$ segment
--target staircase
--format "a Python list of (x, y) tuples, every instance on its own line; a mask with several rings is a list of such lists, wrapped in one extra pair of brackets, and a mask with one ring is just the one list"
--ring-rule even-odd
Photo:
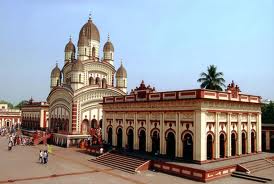
[(240, 164), (239, 166), (245, 169), (246, 169), (245, 172), (250, 173), (252, 173), (262, 170), (269, 168), (274, 167), (274, 162), (272, 160), (266, 159), (259, 159), (261, 160), (257, 160), (244, 163)]
[(34, 145), (38, 145), (39, 144), (43, 141), (44, 144), (46, 144), (48, 138), (49, 139), (50, 138), (52, 134), (46, 134), (41, 137), (36, 137), (34, 140)]
[(125, 155), (124, 155), (117, 153), (109, 152), (100, 156), (95, 159), (89, 160), (92, 162), (99, 164), (115, 169), (123, 171), (129, 173), (133, 174), (136, 172), (141, 171), (148, 170), (149, 166), (149, 160), (144, 160), (137, 158)]
[(234, 177), (235, 177), (248, 180), (259, 182), (263, 183), (267, 183), (268, 181), (272, 181), (271, 179), (262, 177), (255, 176), (247, 174), (243, 172), (240, 172), (236, 171), (234, 172), (233, 172), (231, 176)]

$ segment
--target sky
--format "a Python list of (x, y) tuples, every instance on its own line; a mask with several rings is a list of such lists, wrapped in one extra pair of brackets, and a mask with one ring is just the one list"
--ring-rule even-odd
[(206, 71), (207, 67), (212, 64), (216, 65), (218, 71), (223, 72), (227, 86), (233, 79), (243, 93), (262, 96), (263, 99), (274, 99), (274, 0), (171, 0), (167, 1), (155, 0), (140, 0), (136, 1), (120, 0), (113, 1), (105, 0), (27, 0), (0, 0), (0, 99), (10, 101), (15, 104), (22, 100), (26, 100), (32, 97), (35, 101), (46, 100), (50, 89), (50, 74), (57, 61), (62, 68), (64, 61), (64, 48), (71, 34), (73, 42), (77, 45), (79, 31), (86, 22), (91, 11), (93, 21), (100, 31), (101, 43), (101, 51), (109, 33), (115, 49), (115, 62), (116, 70), (120, 65), (121, 58), (128, 74), (128, 91), (139, 85), (142, 80), (154, 87), (159, 91), (193, 89), (199, 88), (197, 81), (201, 72)]

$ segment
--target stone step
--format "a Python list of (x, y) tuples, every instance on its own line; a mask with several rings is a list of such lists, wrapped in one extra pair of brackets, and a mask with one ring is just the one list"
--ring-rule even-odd
[(116, 166), (116, 165), (119, 166), (129, 168), (134, 168), (134, 169), (141, 165), (143, 164), (134, 164), (136, 165), (131, 164), (127, 164), (119, 162), (113, 162), (106, 160), (105, 161), (103, 160), (100, 161), (96, 160), (94, 161), (98, 163), (103, 163)]
[(252, 173), (260, 171), (266, 169), (273, 167), (272, 165), (266, 165), (266, 166), (252, 169), (249, 171)]
[(137, 164), (141, 164), (145, 161), (134, 160), (130, 160), (126, 158), (117, 158), (110, 156), (106, 156), (108, 157), (102, 157), (104, 158), (100, 157), (101, 158), (97, 159), (98, 161), (103, 160), (114, 161), (118, 161), (126, 163)]
[(113, 153), (111, 153), (105, 156), (111, 156), (117, 158), (127, 158), (129, 160), (133, 160), (134, 161), (138, 160), (144, 162), (142, 161), (146, 161), (145, 160), (137, 158), (136, 158), (129, 156), (121, 155)]
[(272, 181), (272, 179), (262, 177), (250, 175), (247, 174), (242, 172), (234, 171), (231, 176), (232, 176), (245, 179), (256, 181), (260, 182), (265, 183), (268, 181)]
[(262, 179), (255, 177), (254, 177), (250, 175), (244, 175), (238, 174), (233, 172), (231, 175), (233, 177), (235, 177), (248, 180), (259, 182), (264, 183), (268, 182), (269, 180)]
[(102, 162), (98, 162), (95, 160), (93, 161), (91, 161), (97, 164), (103, 165), (111, 168), (123, 171), (128, 173), (133, 174), (135, 173), (135, 169), (124, 167), (126, 166), (119, 166), (115, 164), (113, 164)]
[(264, 163), (267, 162), (263, 159), (260, 159), (260, 160), (251, 161), (251, 162), (242, 163), (241, 165), (247, 166), (247, 167), (252, 165), (261, 164), (259, 163)]
[(249, 169), (255, 168), (267, 165), (271, 164), (265, 161), (264, 162), (256, 163), (258, 164), (247, 165), (243, 164), (242, 166), (243, 166)]

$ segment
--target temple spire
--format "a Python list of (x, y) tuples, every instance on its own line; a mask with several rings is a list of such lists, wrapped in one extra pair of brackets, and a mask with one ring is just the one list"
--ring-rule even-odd
[(89, 21), (92, 21), (92, 15), (90, 10), (89, 15)]

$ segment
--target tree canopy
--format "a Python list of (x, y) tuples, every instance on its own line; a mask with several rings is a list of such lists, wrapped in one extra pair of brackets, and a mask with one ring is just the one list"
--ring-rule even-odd
[(262, 123), (265, 124), (274, 124), (274, 104), (271, 100), (269, 104), (263, 104), (262, 107)]
[(207, 67), (207, 71), (200, 74), (200, 78), (196, 81), (200, 83), (201, 83), (200, 87), (203, 88), (207, 89), (223, 91), (223, 88), (221, 87), (225, 87), (224, 81), (225, 83), (225, 81), (223, 77), (223, 73), (221, 72), (217, 72), (217, 66), (211, 65)]

